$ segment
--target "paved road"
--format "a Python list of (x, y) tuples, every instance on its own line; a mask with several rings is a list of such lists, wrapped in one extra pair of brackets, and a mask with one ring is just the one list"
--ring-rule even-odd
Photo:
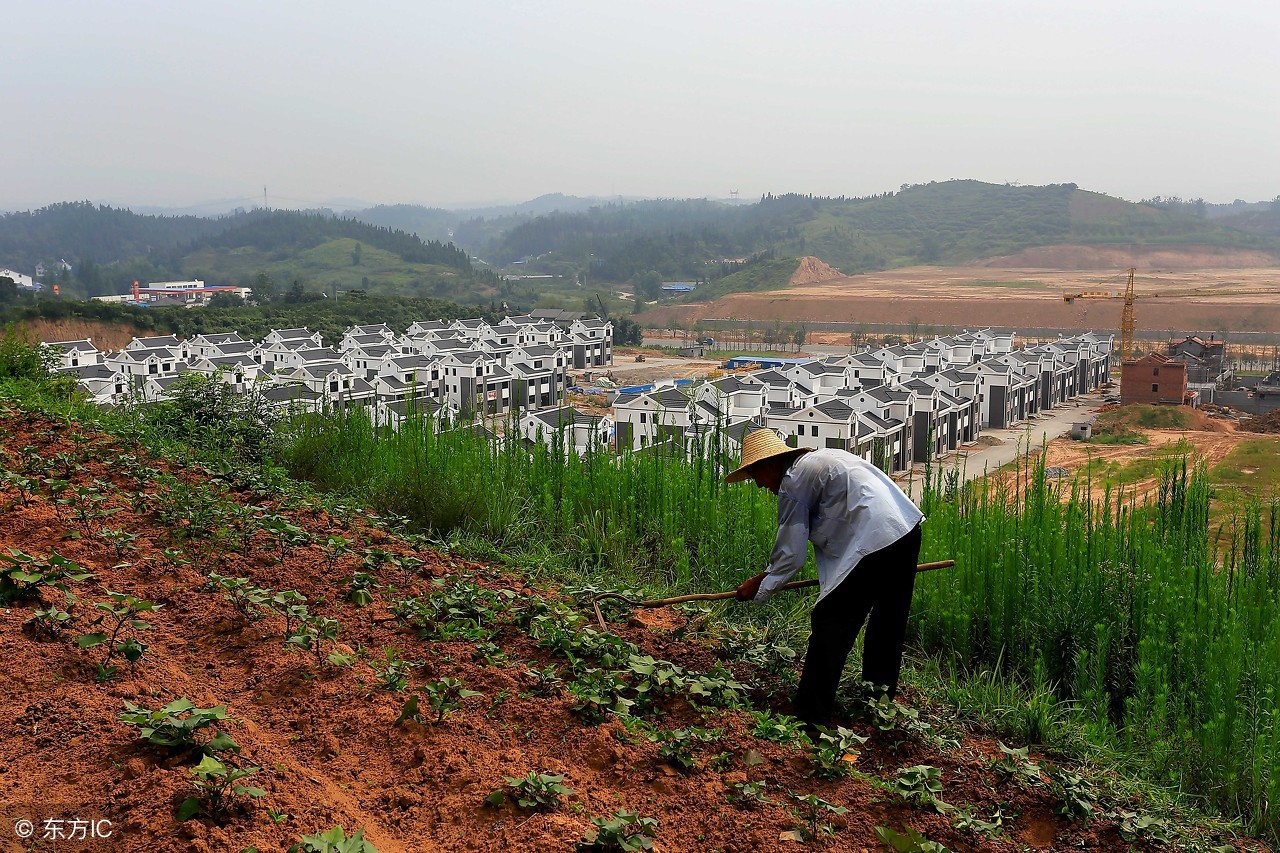
[(1074, 423), (1092, 420), (1102, 403), (1101, 394), (1094, 393), (1080, 397), (1074, 404), (1059, 407), (1036, 417), (1015, 429), (983, 430), (982, 436), (1000, 439), (1002, 444), (957, 452), (943, 460), (938, 467), (945, 472), (959, 470), (964, 481), (974, 480), (1013, 461), (1021, 455), (1042, 448), (1046, 442), (1068, 434)]

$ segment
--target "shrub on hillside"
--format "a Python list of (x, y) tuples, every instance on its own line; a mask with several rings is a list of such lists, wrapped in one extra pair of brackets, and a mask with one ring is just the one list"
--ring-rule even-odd
[(256, 390), (240, 393), (218, 377), (192, 373), (183, 375), (170, 389), (170, 399), (160, 403), (139, 404), (137, 413), (142, 423), (234, 460), (264, 462), (272, 457), (277, 447), (276, 430), (283, 416)]
[(11, 324), (5, 328), (0, 341), (0, 379), (14, 379), (43, 380), (49, 378), (56, 362), (56, 356), (41, 346), (39, 340), (27, 327)]

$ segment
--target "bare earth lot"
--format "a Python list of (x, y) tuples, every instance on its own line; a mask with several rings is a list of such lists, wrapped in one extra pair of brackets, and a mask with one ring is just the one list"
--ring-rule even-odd
[[(1061, 297), (1066, 292), (1122, 290), (1124, 273), (1117, 269), (1047, 269), (1027, 264), (1023, 266), (914, 267), (793, 285), (781, 291), (732, 294), (709, 303), (662, 307), (642, 314), (639, 319), (650, 327), (660, 327), (673, 316), (686, 323), (705, 318), (728, 318), (790, 322), (917, 323), (925, 326), (1084, 329), (1118, 329), (1122, 300), (1079, 300), (1067, 305)], [(1280, 267), (1183, 269), (1171, 265), (1140, 268), (1136, 281), (1139, 329), (1203, 330), (1280, 332)]]

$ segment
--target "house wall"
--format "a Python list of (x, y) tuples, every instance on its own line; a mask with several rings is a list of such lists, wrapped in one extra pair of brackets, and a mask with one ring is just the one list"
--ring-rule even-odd
[(1135, 361), (1122, 364), (1121, 393), (1121, 402), (1125, 405), (1133, 403), (1181, 405), (1187, 390), (1186, 365), (1176, 362), (1157, 364), (1145, 361)]

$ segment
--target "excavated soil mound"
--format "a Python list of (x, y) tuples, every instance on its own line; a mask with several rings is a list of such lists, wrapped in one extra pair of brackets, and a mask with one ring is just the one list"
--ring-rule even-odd
[[(72, 596), (46, 585), (0, 609), (0, 826), (30, 819), (39, 833), (45, 818), (111, 820), (110, 840), (51, 845), (56, 850), (273, 851), (333, 826), (361, 827), (381, 852), (448, 850), (571, 850), (595, 817), (626, 809), (659, 820), (654, 849), (662, 851), (795, 851), (797, 844), (779, 838), (797, 825), (791, 793), (812, 794), (850, 810), (833, 818), (823, 850), (878, 850), (874, 827), (907, 825), (954, 850), (1154, 850), (1122, 841), (1113, 818), (1099, 815), (1085, 824), (1058, 819), (1048, 783), (1022, 784), (997, 770), (998, 742), (954, 727), (945, 711), (903, 696), (953, 742), (850, 722), (868, 741), (856, 757), (857, 774), (829, 781), (814, 775), (807, 745), (784, 745), (752, 735), (752, 716), (686, 690), (662, 691), (629, 727), (612, 714), (593, 725), (574, 710), (580, 703), (559, 681), (615, 669), (636, 659), (608, 660), (624, 642), (691, 675), (717, 670), (743, 683), (743, 700), (760, 709), (784, 710), (794, 671), (785, 667), (770, 674), (675, 610), (616, 617), (608, 634), (593, 635), (555, 591), (535, 591), (510, 570), (471, 562), (388, 532), (360, 509), (327, 511), (300, 493), (170, 463), (90, 429), (0, 407), (0, 465), (17, 475), (0, 486), (0, 555), (17, 548), (43, 562), (55, 551), (94, 575), (64, 581)], [(119, 715), (128, 701), (154, 710), (184, 696), (203, 708), (225, 703), (229, 718), (221, 727), (239, 746), (221, 757), (234, 766), (261, 768), (247, 781), (266, 792), (259, 801), (236, 796), (222, 819), (175, 820), (178, 805), (195, 793), (191, 769), (199, 755), (149, 745)], [(147, 645), (135, 667), (116, 656), (116, 677), (98, 684), (93, 677), (105, 647), (82, 649), (75, 638), (93, 630), (111, 593), (127, 594), (161, 606), (143, 615), (149, 630), (124, 629)], [(898, 769), (921, 764), (940, 768), (945, 802), (986, 817), (1000, 810), (1005, 825), (995, 839), (958, 828), (931, 807), (908, 804), (886, 790)], [(507, 778), (535, 772), (562, 774), (571, 792), (554, 811), (540, 812), (484, 802)], [(336, 619), (337, 639), (317, 639), (320, 655), (282, 641), (300, 617), (270, 601), (270, 590), (304, 594), (311, 619)], [(714, 744), (692, 745), (691, 767), (681, 768), (647, 733), (695, 726), (712, 730)], [(456, 678), (475, 692), (440, 720), (428, 707), (428, 690)], [(402, 692), (383, 686), (389, 648), (410, 663)], [(257, 603), (215, 585), (214, 573), (269, 590)], [(765, 801), (748, 807), (730, 803), (735, 783), (762, 782)], [(402, 718), (407, 696), (421, 696), (420, 720)], [(55, 605), (71, 615), (65, 623), (36, 615)]]
[(1254, 433), (1275, 434), (1280, 434), (1280, 410), (1276, 410), (1266, 414), (1241, 421), (1240, 430)]
[(814, 256), (805, 256), (800, 259), (798, 267), (791, 276), (788, 283), (794, 285), (813, 284), (841, 277), (841, 273)]

